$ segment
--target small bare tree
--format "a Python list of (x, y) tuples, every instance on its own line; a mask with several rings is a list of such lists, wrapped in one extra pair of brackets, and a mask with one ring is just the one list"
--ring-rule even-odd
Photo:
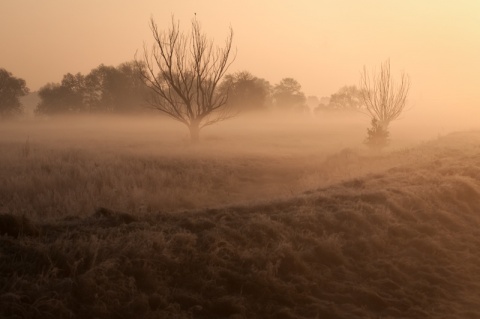
[(160, 31), (153, 18), (150, 21), (150, 28), (155, 42), (150, 50), (144, 45), (142, 61), (136, 60), (144, 83), (151, 89), (152, 93), (149, 102), (153, 107), (172, 118), (185, 124), (189, 129), (192, 143), (198, 143), (200, 129), (206, 126), (231, 117), (236, 114), (228, 108), (227, 99), (227, 92), (218, 90), (218, 84), (234, 60), (236, 54), (232, 52), (233, 31), (231, 27), (223, 47), (214, 46), (213, 40), (209, 39), (202, 33), (200, 25), (194, 17), (192, 21), (190, 34), (186, 34), (180, 31), (179, 24), (172, 16), (171, 26), (168, 30)]
[(410, 85), (409, 76), (402, 72), (399, 84), (395, 83), (391, 76), (390, 69), (390, 61), (388, 60), (381, 64), (379, 72), (368, 73), (365, 66), (362, 73), (360, 84), (361, 98), (371, 118), (371, 128), (367, 130), (367, 135), (366, 144), (373, 149), (380, 149), (384, 147), (388, 144), (388, 127), (391, 122), (399, 117), (403, 111), (406, 105), (406, 100)]
[(365, 66), (363, 70), (360, 83), (361, 97), (366, 108), (371, 117), (376, 119), (384, 128), (388, 128), (388, 126), (393, 120), (397, 119), (404, 110), (410, 85), (409, 76), (402, 72), (399, 84), (395, 83), (391, 76), (390, 69), (390, 61), (388, 60), (381, 64), (378, 74), (374, 72), (369, 74)]

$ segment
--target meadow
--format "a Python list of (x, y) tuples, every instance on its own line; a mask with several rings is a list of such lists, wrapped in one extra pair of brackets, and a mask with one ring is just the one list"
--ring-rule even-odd
[(0, 138), (0, 281), (0, 316), (8, 318), (480, 318), (480, 213), (480, 133), (475, 131), (448, 134), (437, 138), (426, 134), (397, 131), (391, 146), (382, 152), (372, 153), (362, 145), (365, 134), (365, 120), (356, 118), (323, 120), (307, 118), (242, 118), (204, 129), (200, 145), (190, 145), (185, 128), (160, 118), (138, 119), (114, 118), (47, 119), (2, 124)]
[(91, 118), (86, 117), (74, 119), (31, 121), (4, 125), (1, 134), (0, 175), (3, 181), (0, 191), (1, 209), (13, 213), (42, 218), (70, 215), (79, 216), (92, 213), (98, 206), (138, 213), (207, 208), (293, 196), (309, 189), (366, 173), (373, 170), (389, 167), (388, 161), (382, 161), (382, 156), (366, 156), (362, 143), (365, 133), (364, 123), (355, 119), (335, 123), (319, 122), (314, 118), (241, 119), (206, 128), (200, 145), (189, 145), (187, 129), (166, 119)]

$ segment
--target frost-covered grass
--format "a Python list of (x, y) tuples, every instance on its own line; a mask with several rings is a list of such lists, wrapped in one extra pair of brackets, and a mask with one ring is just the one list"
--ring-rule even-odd
[[(255, 139), (233, 128), (205, 133), (204, 145), (194, 148), (164, 139), (143, 139), (142, 143), (127, 138), (134, 130), (96, 137), (95, 131), (86, 130), (83, 137), (72, 134), (53, 139), (52, 131), (27, 140), (11, 136), (0, 145), (8, 152), (1, 156), (1, 197), (0, 232), (8, 234), (0, 236), (0, 318), (23, 318), (475, 318), (480, 317), (480, 140), (479, 132), (452, 134), (413, 148), (392, 149), (382, 154), (369, 154), (357, 146), (358, 134), (354, 131), (338, 140), (327, 139), (327, 128), (304, 127), (288, 135), (282, 130), (259, 130)], [(243, 145), (230, 145), (233, 140), (242, 141)]]
[(4, 125), (0, 130), (0, 211), (32, 217), (45, 218), (69, 215), (90, 215), (98, 205), (136, 213), (206, 208), (276, 199), (293, 196), (306, 190), (392, 166), (383, 156), (369, 156), (362, 147), (363, 127), (354, 122), (327, 125), (309, 118), (300, 118), (292, 123), (284, 119), (244, 119), (205, 129), (201, 145), (193, 146), (188, 144), (185, 128), (160, 119), (102, 119), (82, 118)]

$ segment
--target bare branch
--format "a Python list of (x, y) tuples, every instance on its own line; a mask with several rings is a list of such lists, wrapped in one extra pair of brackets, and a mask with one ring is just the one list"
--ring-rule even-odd
[(143, 65), (141, 76), (144, 83), (151, 89), (152, 95), (149, 101), (150, 105), (169, 116), (187, 125), (192, 132), (192, 126), (200, 128), (231, 117), (235, 115), (227, 106), (227, 92), (221, 92), (217, 89), (220, 81), (236, 58), (236, 53), (232, 55), (233, 30), (231, 26), (223, 47), (217, 47), (202, 31), (199, 22), (194, 18), (191, 23), (191, 32), (187, 35), (181, 32), (179, 22), (172, 17), (171, 25), (168, 30), (160, 31), (153, 18), (149, 21), (154, 43), (150, 50), (144, 45), (141, 61), (135, 60)]
[(382, 126), (387, 127), (391, 122), (399, 117), (405, 108), (406, 100), (410, 86), (409, 76), (402, 72), (399, 84), (395, 83), (391, 76), (390, 67), (390, 61), (388, 60), (381, 64), (379, 73), (374, 71), (369, 75), (365, 66), (361, 75), (360, 84), (362, 99), (366, 107), (367, 112), (374, 118), (380, 122)]

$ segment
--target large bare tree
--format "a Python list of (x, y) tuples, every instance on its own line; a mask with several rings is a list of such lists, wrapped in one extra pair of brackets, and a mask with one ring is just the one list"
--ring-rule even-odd
[(390, 68), (390, 61), (388, 60), (381, 64), (378, 74), (374, 71), (369, 73), (365, 66), (361, 75), (360, 87), (362, 100), (365, 105), (367, 111), (373, 119), (375, 119), (380, 125), (386, 129), (393, 120), (397, 119), (404, 110), (410, 85), (409, 76), (402, 72), (399, 82), (395, 83), (391, 75)]
[(206, 126), (231, 117), (234, 115), (227, 105), (228, 92), (218, 90), (219, 83), (234, 60), (236, 55), (232, 50), (233, 31), (231, 27), (228, 35), (223, 46), (218, 46), (202, 32), (199, 22), (194, 18), (191, 23), (191, 31), (187, 33), (180, 32), (180, 24), (172, 17), (171, 27), (167, 30), (160, 31), (153, 17), (150, 21), (150, 27), (154, 40), (154, 44), (150, 49), (145, 45), (143, 51), (143, 56), (141, 60), (136, 59), (143, 79), (152, 92), (149, 102), (153, 107), (172, 118), (184, 124), (189, 128), (192, 143), (198, 143), (200, 129)]

